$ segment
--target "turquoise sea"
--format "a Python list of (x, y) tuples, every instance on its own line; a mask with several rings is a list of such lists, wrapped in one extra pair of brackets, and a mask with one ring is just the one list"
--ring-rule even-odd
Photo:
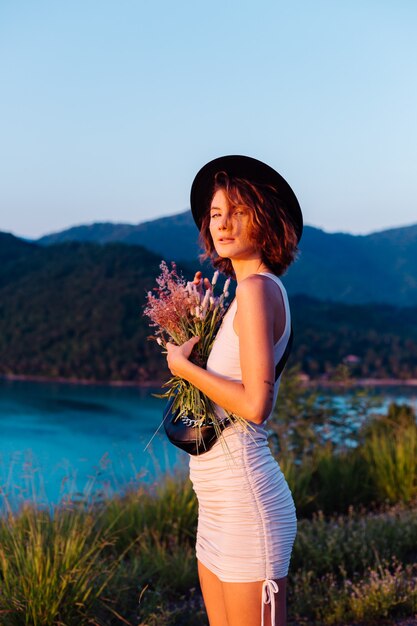
[[(83, 499), (94, 493), (95, 497), (105, 496), (131, 488), (136, 489), (144, 482), (156, 481), (162, 472), (187, 471), (188, 456), (168, 443), (162, 429), (157, 433), (149, 447), (144, 449), (161, 423), (164, 401), (153, 397), (151, 393), (161, 391), (131, 387), (0, 380), (0, 512), (6, 511), (8, 507), (14, 509), (27, 500), (35, 500), (40, 505), (51, 505), (66, 498)], [(392, 400), (411, 403), (416, 411), (417, 405), (417, 389), (408, 387), (380, 388), (382, 409)]]
[(0, 513), (10, 505), (13, 509), (26, 499), (35, 500), (39, 505), (57, 503), (63, 498), (81, 499), (92, 493), (112, 494), (156, 479), (161, 472), (186, 469), (188, 457), (167, 442), (162, 428), (157, 434), (149, 447), (144, 450), (161, 422), (164, 400), (152, 397), (152, 392), (162, 391), (127, 387), (0, 380)]

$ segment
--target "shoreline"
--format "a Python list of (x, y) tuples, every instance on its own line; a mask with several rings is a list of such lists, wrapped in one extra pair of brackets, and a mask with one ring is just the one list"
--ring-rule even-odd
[[(51, 383), (96, 386), (135, 387), (144, 389), (151, 388), (160, 388), (167, 381), (159, 380), (154, 380), (137, 382), (137, 381), (111, 380), (103, 381), (97, 380), (60, 377), (54, 378), (43, 376), (16, 374), (0, 374), (0, 381), (21, 381), (47, 383)], [(364, 378), (352, 379), (348, 381), (335, 381), (323, 379), (308, 379), (300, 378), (300, 385), (304, 387), (337, 387), (345, 388), (361, 386), (366, 387), (378, 387), (383, 386), (388, 387), (400, 386), (417, 387), (417, 379), (406, 379), (406, 380), (390, 378)]]
[(0, 374), (0, 381), (18, 381), (29, 382), (52, 383), (67, 384), (91, 386), (105, 386), (128, 387), (149, 388), (162, 387), (162, 384), (166, 381), (154, 380), (138, 382), (118, 380), (114, 381), (110, 380), (99, 380), (83, 379), (59, 377), (53, 378), (44, 376), (13, 374)]

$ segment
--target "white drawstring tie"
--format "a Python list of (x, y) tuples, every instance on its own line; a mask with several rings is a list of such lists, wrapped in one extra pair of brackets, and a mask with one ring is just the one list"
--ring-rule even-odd
[(264, 626), (264, 605), (271, 604), (271, 626), (275, 626), (275, 593), (278, 593), (279, 589), (278, 585), (274, 580), (270, 579), (266, 579), (263, 583), (262, 588), (262, 595), (261, 618), (261, 626)]

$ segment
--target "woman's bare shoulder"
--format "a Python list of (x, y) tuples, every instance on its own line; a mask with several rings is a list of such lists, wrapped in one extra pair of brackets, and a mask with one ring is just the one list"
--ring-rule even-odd
[(237, 311), (233, 326), (235, 331), (239, 336), (239, 330), (242, 317), (246, 319), (252, 324), (256, 321), (256, 324), (260, 330), (260, 321), (265, 322), (268, 326), (273, 327), (274, 344), (284, 331), (286, 318), (284, 298), (281, 289), (276, 282), (266, 276), (253, 274), (240, 282), (236, 290)]
[(258, 297), (264, 298), (265, 297), (269, 298), (274, 296), (278, 290), (275, 282), (266, 276), (259, 274), (253, 274), (238, 283), (236, 290), (236, 296), (237, 300)]

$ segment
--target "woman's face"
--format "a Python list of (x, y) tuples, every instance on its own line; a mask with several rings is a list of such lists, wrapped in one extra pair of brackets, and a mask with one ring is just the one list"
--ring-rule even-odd
[(258, 258), (261, 254), (251, 236), (251, 230), (250, 209), (244, 206), (234, 206), (229, 203), (226, 195), (223, 189), (219, 189), (213, 196), (210, 207), (210, 231), (217, 254), (221, 257), (240, 260)]

